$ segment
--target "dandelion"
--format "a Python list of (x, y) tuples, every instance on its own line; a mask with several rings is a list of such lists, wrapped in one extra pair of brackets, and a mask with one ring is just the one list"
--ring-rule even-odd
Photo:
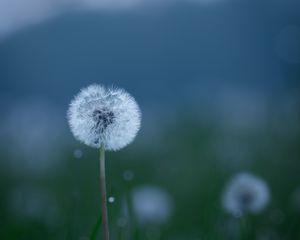
[(100, 85), (95, 84), (83, 89), (74, 99), (71, 103), (68, 113), (69, 124), (72, 132), (77, 139), (87, 145), (95, 148), (99, 148), (102, 146), (107, 150), (118, 150), (129, 144), (135, 137), (140, 127), (140, 111), (135, 99), (122, 89), (107, 89)]
[(83, 89), (72, 101), (68, 111), (68, 119), (71, 130), (75, 138), (89, 146), (100, 149), (100, 176), (102, 199), (103, 238), (103, 239), (108, 240), (109, 238), (107, 208), (107, 199), (105, 173), (105, 150), (111, 150), (115, 151), (124, 147), (133, 141), (140, 127), (141, 117), (139, 108), (133, 97), (128, 94), (125, 90), (113, 88), (114, 89), (108, 89), (100, 85), (95, 84)]
[(260, 212), (265, 208), (269, 201), (270, 197), (268, 186), (266, 184), (263, 180), (257, 177), (247, 173), (241, 173), (234, 177), (229, 183), (226, 187), (224, 192), (222, 202), (223, 200), (223, 206), (226, 211), (231, 214), (238, 217), (242, 216), (247, 213), (256, 214)]
[(145, 186), (134, 189), (132, 193), (132, 204), (133, 210), (139, 223), (144, 225), (151, 224), (162, 224), (167, 222), (171, 215), (173, 211), (173, 202), (171, 196), (166, 192), (160, 188), (155, 186)]

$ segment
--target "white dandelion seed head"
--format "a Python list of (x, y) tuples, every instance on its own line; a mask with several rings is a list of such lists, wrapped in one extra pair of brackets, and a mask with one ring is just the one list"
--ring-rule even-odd
[(256, 214), (260, 212), (265, 208), (269, 201), (270, 197), (269, 189), (265, 182), (261, 179), (257, 177), (247, 173), (241, 173), (234, 177), (229, 183), (226, 187), (224, 192), (222, 201), (224, 209), (229, 213), (235, 216), (239, 217), (247, 213)]
[(80, 93), (72, 100), (68, 112), (68, 119), (71, 130), (75, 138), (89, 146), (99, 148), (103, 145), (106, 150), (118, 150), (124, 147), (133, 141), (140, 127), (141, 119), (141, 115), (140, 110), (134, 98), (124, 90), (115, 88), (108, 89), (98, 84), (94, 84), (82, 89)]
[(163, 190), (158, 187), (154, 186), (142, 186), (144, 187), (139, 187), (133, 190), (132, 195), (132, 199), (133, 209), (139, 222), (142, 224), (161, 224), (166, 223), (172, 214), (173, 210), (173, 200), (169, 194)]

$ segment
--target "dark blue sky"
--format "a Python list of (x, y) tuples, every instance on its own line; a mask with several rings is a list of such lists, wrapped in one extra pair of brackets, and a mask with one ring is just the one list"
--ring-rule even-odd
[[(191, 4), (177, 4), (158, 12), (143, 12), (133, 11), (109, 13), (105, 12), (75, 12), (66, 14), (49, 22), (25, 29), (13, 35), (0, 44), (0, 95), (16, 98), (33, 97), (43, 97), (51, 99), (55, 102), (68, 102), (70, 98), (80, 88), (94, 82), (120, 86), (126, 88), (142, 102), (184, 101), (190, 90), (202, 92), (208, 86), (234, 85), (239, 87), (260, 89), (269, 93), (277, 93), (290, 88), (299, 88), (300, 65), (299, 45), (292, 39), (294, 35), (283, 35), (283, 40), (278, 41), (281, 31), (290, 26), (296, 26), (296, 32), (300, 25), (300, 14), (291, 8), (282, 9), (280, 4), (273, 4), (268, 1), (230, 1), (225, 3), (208, 7), (197, 7)], [(287, 61), (291, 54), (295, 54), (292, 62)], [(208, 91), (214, 91), (214, 87), (209, 87)]]

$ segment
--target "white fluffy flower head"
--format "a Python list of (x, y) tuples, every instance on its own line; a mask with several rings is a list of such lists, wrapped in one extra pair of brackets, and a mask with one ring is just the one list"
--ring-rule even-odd
[(102, 144), (106, 150), (118, 150), (124, 147), (133, 141), (140, 127), (141, 117), (140, 110), (134, 98), (124, 90), (115, 88), (109, 89), (97, 84), (94, 84), (82, 89), (80, 93), (72, 100), (68, 112), (69, 125), (74, 136), (80, 141), (91, 147), (100, 148)]
[(135, 189), (132, 194), (133, 208), (137, 217), (138, 221), (142, 224), (161, 224), (166, 223), (172, 214), (173, 208), (173, 200), (169, 194), (163, 190), (155, 186), (142, 186)]
[(241, 173), (234, 177), (229, 183), (226, 187), (223, 196), (223, 206), (227, 212), (234, 215), (238, 217), (243, 215), (247, 213), (257, 214), (265, 208), (269, 201), (270, 197), (269, 190), (265, 182), (261, 179), (257, 177), (247, 173)]

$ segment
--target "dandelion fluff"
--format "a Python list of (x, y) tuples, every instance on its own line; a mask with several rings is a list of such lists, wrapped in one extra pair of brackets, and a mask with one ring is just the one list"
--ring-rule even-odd
[(94, 84), (82, 89), (80, 93), (74, 98), (70, 105), (68, 112), (68, 119), (71, 130), (75, 138), (89, 146), (99, 148), (103, 145), (106, 150), (118, 150), (124, 147), (133, 141), (140, 127), (141, 117), (140, 110), (134, 98), (124, 90), (115, 88), (108, 89), (98, 84)]
[(223, 200), (223, 206), (226, 211), (231, 214), (238, 217), (244, 215), (245, 213), (249, 213), (256, 214), (260, 212), (265, 208), (269, 201), (270, 197), (269, 189), (265, 182), (261, 179), (257, 177), (247, 173), (241, 173), (234, 177), (229, 183), (226, 187), (224, 192), (222, 202)]
[(132, 197), (133, 208), (135, 213), (138, 220), (141, 224), (161, 224), (166, 223), (172, 214), (173, 210), (173, 200), (169, 194), (163, 190), (158, 187), (154, 186), (143, 186), (137, 188), (133, 190)]

